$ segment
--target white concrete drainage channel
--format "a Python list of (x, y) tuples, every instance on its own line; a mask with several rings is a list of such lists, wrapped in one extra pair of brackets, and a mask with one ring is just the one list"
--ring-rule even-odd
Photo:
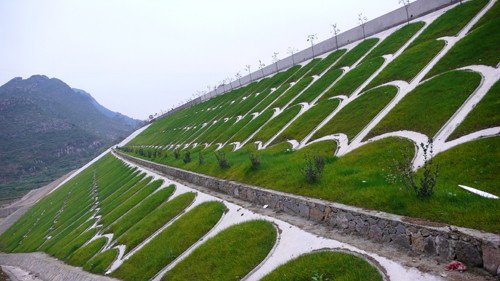
[[(163, 179), (167, 185), (176, 184), (176, 190), (169, 200), (171, 200), (177, 196), (186, 192), (193, 192), (197, 194), (195, 200), (184, 212), (188, 211), (201, 203), (208, 201), (222, 201), (228, 210), (214, 228), (175, 260), (157, 273), (153, 280), (159, 280), (171, 269), (190, 254), (194, 250), (207, 240), (229, 227), (249, 220), (265, 220), (273, 223), (280, 231), (276, 244), (266, 259), (243, 279), (250, 281), (260, 279), (281, 265), (301, 255), (321, 250), (343, 251), (363, 257), (378, 269), (384, 275), (386, 280), (439, 280), (443, 278), (422, 272), (414, 268), (408, 268), (397, 262), (368, 251), (363, 250), (348, 244), (314, 235), (288, 223), (272, 217), (255, 213), (236, 204), (225, 201), (217, 197), (204, 193), (178, 182), (172, 180), (126, 160), (115, 153), (115, 156), (129, 165), (135, 167), (153, 177)], [(117, 268), (126, 260), (156, 236), (161, 231), (157, 232), (143, 242), (129, 253), (112, 264), (110, 273)], [(172, 224), (171, 220), (166, 226)]]

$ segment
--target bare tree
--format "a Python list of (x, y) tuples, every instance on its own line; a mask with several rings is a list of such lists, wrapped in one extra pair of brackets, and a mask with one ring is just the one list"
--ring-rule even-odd
[(278, 55), (279, 53), (278, 52), (274, 52), (272, 58), (276, 68), (276, 72), (278, 72), (278, 60), (279, 62)]
[(368, 21), (367, 17), (362, 14), (364, 13), (360, 13), (359, 15), (358, 13), (358, 20), (362, 28), (363, 32), (363, 38), (366, 39), (365, 26), (366, 22)]
[(399, 0), (399, 4), (403, 5), (405, 9), (407, 17), (407, 23), (408, 25), (410, 21), (409, 10), (408, 11), (410, 0)]
[(297, 49), (293, 47), (289, 47), (288, 50), (288, 55), (289, 53), (292, 57), (292, 64), (295, 65), (294, 55), (296, 51), (298, 51)]
[(337, 27), (337, 23), (331, 25), (332, 29), (331, 32), (333, 35), (335, 39), (336, 46), (336, 50), (338, 50), (338, 34), (340, 31), (341, 30)]
[(228, 77), (227, 79), (226, 77), (226, 82), (227, 80), (230, 86), (231, 92), (233, 89), (232, 85), (233, 79), (234, 78)]
[(312, 34), (307, 36), (307, 41), (311, 43), (312, 52), (313, 58), (315, 57), (314, 46), (314, 40), (318, 39), (316, 34)]
[(264, 76), (263, 69), (265, 66), (265, 65), (260, 59), (259, 61), (259, 69), (261, 70), (261, 74), (263, 78)]
[(250, 82), (253, 80), (251, 74), (251, 65), (245, 65), (245, 68), (248, 72), (250, 76)]
[(237, 72), (235, 76), (238, 81), (240, 88), (242, 84), (241, 83), (241, 78), (242, 76), (240, 72)]

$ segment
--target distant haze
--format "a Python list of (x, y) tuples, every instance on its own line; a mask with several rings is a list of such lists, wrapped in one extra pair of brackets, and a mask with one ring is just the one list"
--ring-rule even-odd
[(72, 86), (87, 91), (99, 102), (112, 110), (137, 118), (145, 119), (149, 114), (170, 108), (185, 100), (208, 85), (212, 86), (226, 77), (233, 77), (239, 71), (244, 74), (244, 65), (251, 64), (253, 71), (257, 69), (259, 59), (267, 64), (271, 62), (273, 52), (279, 52), (280, 59), (288, 55), (286, 50), (291, 46), (300, 49), (307, 48), (306, 35), (317, 33), (318, 42), (330, 37), (331, 24), (336, 22), (343, 32), (357, 25), (357, 14), (363, 12), (370, 20), (399, 7), (398, 0), (315, 0), (303, 1), (277, 0), (269, 1), (257, 0), (251, 1), (233, 0), (211, 1), (168, 0), (160, 1), (104, 1), (100, 0), (68, 1), (0, 0), (0, 85), (17, 76), (26, 78), (34, 74), (42, 74), (60, 79)]

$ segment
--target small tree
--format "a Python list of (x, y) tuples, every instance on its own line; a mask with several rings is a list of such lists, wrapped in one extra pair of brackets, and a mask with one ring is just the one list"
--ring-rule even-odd
[(203, 165), (205, 163), (205, 159), (203, 153), (201, 152), (199, 152), (198, 157), (198, 161), (199, 165)]
[(439, 166), (433, 163), (433, 141), (431, 138), (427, 144), (421, 143), (420, 146), (423, 151), (424, 163), (422, 167), (422, 174), (418, 175), (416, 171), (413, 170), (412, 163), (412, 154), (407, 151), (402, 151), (402, 160), (395, 162), (393, 169), (396, 173), (395, 179), (400, 181), (407, 188), (413, 191), (418, 198), (423, 200), (432, 197), (439, 175)]
[(399, 4), (403, 5), (405, 9), (407, 17), (407, 24), (409, 24), (410, 18), (409, 13), (409, 9), (408, 11), (410, 0), (399, 0)]
[(253, 79), (252, 80), (251, 69), (251, 65), (245, 65), (245, 69), (248, 71), (250, 78), (250, 83)]
[(173, 153), (174, 153), (174, 157), (175, 159), (179, 159), (180, 157), (180, 153), (179, 149), (175, 149)]
[(225, 153), (222, 151), (218, 151), (220, 152), (215, 152), (215, 155), (218, 162), (220, 168), (225, 169), (230, 167), (230, 164), (227, 158)]
[(358, 13), (358, 20), (362, 28), (363, 34), (363, 39), (366, 39), (365, 26), (366, 22), (368, 21), (367, 17), (362, 14), (364, 13), (360, 13), (359, 15)]
[(279, 62), (278, 55), (279, 53), (278, 52), (274, 52), (272, 58), (274, 65), (275, 63), (276, 72), (278, 72), (278, 60)]
[(260, 167), (261, 161), (260, 156), (254, 153), (250, 153), (249, 155), (249, 159), (251, 163), (252, 170), (256, 170)]
[(312, 53), (313, 58), (315, 57), (314, 46), (314, 42), (317, 38), (317, 35), (316, 34), (312, 34), (307, 36), (307, 41), (311, 43)]
[(305, 178), (308, 183), (315, 183), (319, 182), (322, 176), (325, 165), (325, 161), (324, 157), (317, 155), (311, 157), (307, 154), (305, 157), (306, 164), (305, 165), (301, 170), (301, 171)]
[(288, 50), (288, 55), (289, 53), (292, 57), (292, 64), (295, 65), (295, 61), (294, 58), (295, 52), (299, 51), (297, 49), (293, 47), (289, 47)]
[(336, 46), (336, 50), (338, 50), (338, 34), (340, 31), (341, 30), (337, 27), (337, 23), (331, 25), (332, 27), (332, 31), (330, 32), (334, 35)]
[(183, 162), (186, 164), (190, 162), (191, 162), (191, 158), (190, 151), (186, 151), (184, 155)]
[(264, 74), (263, 69), (265, 66), (265, 65), (260, 59), (259, 61), (259, 68), (261, 72), (262, 77), (264, 77)]

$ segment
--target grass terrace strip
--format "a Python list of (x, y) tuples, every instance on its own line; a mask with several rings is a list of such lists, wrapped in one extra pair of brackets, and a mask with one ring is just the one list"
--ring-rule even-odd
[(83, 265), (83, 269), (89, 272), (97, 274), (104, 274), (113, 262), (118, 256), (118, 250), (114, 248), (113, 248), (106, 251), (100, 253), (95, 256), (86, 262), (84, 266)]
[(295, 117), (299, 113), (301, 109), (301, 105), (296, 105), (287, 109), (283, 112), (271, 120), (254, 136), (251, 142), (255, 141), (259, 141), (266, 142), (271, 138), (282, 128)]
[(350, 71), (335, 84), (322, 98), (326, 99), (334, 96), (343, 95), (349, 96), (355, 91), (370, 77), (383, 65), (384, 61), (383, 57), (379, 57), (366, 61), (359, 65), (355, 68)]
[(368, 91), (350, 103), (336, 114), (330, 121), (313, 135), (312, 140), (336, 133), (345, 133), (350, 141), (389, 103), (393, 99), (397, 93), (398, 89), (392, 86), (384, 86)]
[(455, 139), (462, 136), (484, 129), (491, 128), (491, 127), (500, 126), (500, 82), (496, 82), (488, 92), (472, 111), (469, 114), (466, 118), (455, 130), (450, 136), (449, 139)]
[(452, 71), (436, 77), (420, 85), (410, 93), (389, 112), (369, 134), (367, 138), (390, 132), (401, 130), (410, 130), (423, 133), (430, 137), (434, 136), (445, 123), (465, 101), (479, 85), (482, 77), (476, 73), (464, 71)]
[(299, 141), (303, 139), (322, 121), (331, 113), (332, 113), (339, 104), (338, 98), (333, 100), (325, 100), (321, 101), (305, 112), (298, 118), (282, 133), (271, 143), (275, 144), (289, 140), (295, 140)]
[(82, 266), (100, 251), (105, 245), (107, 241), (106, 237), (101, 237), (91, 242), (75, 251), (67, 260), (67, 263), (76, 266)]
[(295, 84), (283, 95), (280, 98), (276, 99), (274, 103), (272, 103), (271, 108), (273, 108), (277, 107), (282, 108), (294, 98), (299, 94), (313, 81), (313, 77), (309, 76), (305, 77), (300, 80)]
[(180, 281), (187, 280), (209, 281), (212, 280), (225, 281), (242, 279), (266, 258), (276, 242), (277, 234), (277, 230), (270, 222), (264, 221), (249, 221), (229, 227), (204, 243), (178, 264), (163, 277), (162, 280)]
[(363, 41), (353, 48), (348, 52), (336, 63), (334, 67), (337, 68), (344, 67), (348, 66), (349, 67), (356, 63), (359, 59), (360, 59), (372, 48), (378, 43), (379, 39), (377, 38), (370, 38)]
[(341, 252), (320, 251), (300, 256), (279, 267), (272, 272), (260, 280), (265, 281), (273, 281), (290, 280), (299, 281), (322, 280), (332, 280), (355, 281), (359, 280), (370, 281), (382, 281), (383, 279), (379, 271), (367, 261), (355, 255)]
[(207, 233), (221, 218), (225, 210), (225, 205), (220, 202), (216, 202), (212, 201), (201, 204), (182, 216), (127, 260), (115, 271), (110, 275), (125, 280), (148, 280), (176, 258)]
[(295, 99), (293, 103), (296, 104), (303, 102), (311, 103), (314, 100), (328, 88), (332, 84), (342, 75), (343, 71), (339, 69), (330, 69), (322, 76), (318, 79), (308, 88), (296, 99)]
[(179, 214), (192, 203), (195, 197), (195, 193), (189, 192), (180, 195), (165, 203), (146, 216), (121, 236), (118, 239), (118, 244), (127, 245), (126, 252), (129, 252), (157, 230)]
[(252, 134), (264, 124), (272, 117), (274, 111), (272, 109), (268, 109), (254, 119), (250, 121), (247, 125), (241, 128), (230, 140), (230, 142), (242, 142), (246, 140)]
[(331, 53), (314, 66), (308, 74), (312, 76), (313, 75), (319, 75), (323, 73), (325, 71), (336, 61), (343, 55), (345, 54), (347, 50), (345, 49), (341, 49)]
[(175, 185), (171, 185), (167, 187), (162, 189), (145, 199), (137, 206), (124, 215), (116, 222), (109, 226), (108, 231), (112, 233), (116, 236), (119, 236), (127, 231), (131, 227), (140, 221), (164, 202), (168, 199), (175, 189)]

